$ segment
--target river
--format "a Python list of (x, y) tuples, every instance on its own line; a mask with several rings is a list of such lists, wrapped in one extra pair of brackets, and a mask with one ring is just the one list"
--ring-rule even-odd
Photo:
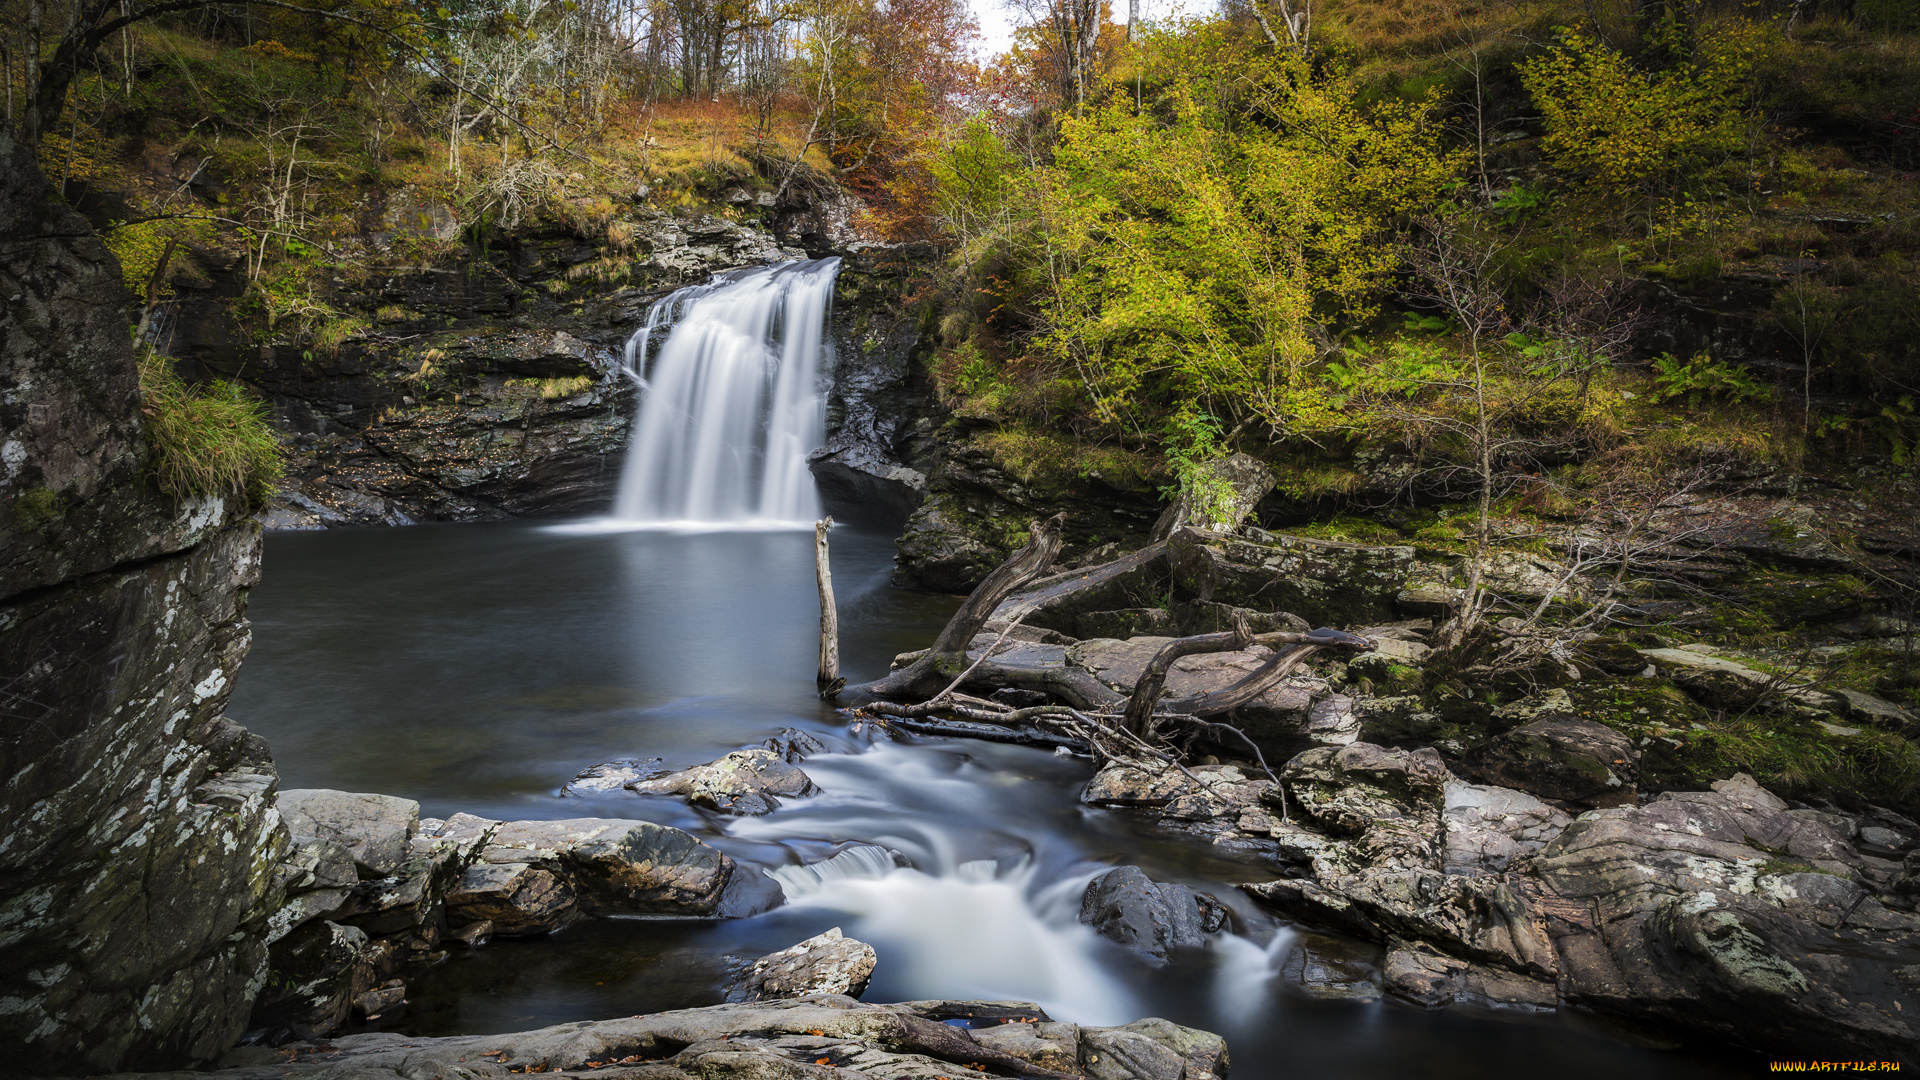
[[(687, 828), (751, 866), (779, 871), (791, 902), (766, 914), (739, 920), (614, 919), (585, 922), (544, 939), (496, 941), (409, 977), (411, 1006), (378, 1027), (420, 1035), (511, 1030), (721, 1001), (730, 966), (836, 926), (876, 947), (880, 964), (867, 999), (986, 998), (1038, 1000), (1059, 1018), (1108, 1024), (1153, 1014), (1226, 1035), (1238, 1077), (1488, 1076), (1510, 1071), (1570, 1078), (1742, 1075), (1754, 1064), (1742, 1055), (1645, 1049), (1588, 1017), (1487, 1009), (1425, 1010), (1389, 1000), (1311, 996), (1285, 973), (1289, 963), (1378, 963), (1374, 949), (1277, 925), (1228, 885), (1272, 875), (1256, 862), (1232, 862), (1123, 813), (1083, 808), (1075, 797), (1091, 766), (1032, 749), (957, 741), (859, 747), (812, 693), (816, 621), (811, 534), (795, 532), (572, 532), (514, 523), (273, 534), (250, 611), (256, 637), (229, 711), (271, 742), (286, 787), (327, 787), (410, 796), (434, 817), (462, 810), (500, 818), (637, 817)], [(705, 817), (677, 799), (637, 796), (561, 797), (558, 789), (580, 769), (614, 757), (662, 756), (671, 767), (700, 763), (790, 725), (812, 732), (840, 751), (804, 763), (825, 793), (760, 818)], [(1076, 922), (1079, 893), (1093, 875), (1125, 861), (1212, 893), (1234, 909), (1233, 932), (1160, 972), (1147, 969)], [(927, 644), (957, 601), (889, 588), (891, 537), (844, 526), (832, 534), (846, 673), (856, 681), (883, 672), (893, 653)], [(825, 871), (800, 868), (842, 853)]]

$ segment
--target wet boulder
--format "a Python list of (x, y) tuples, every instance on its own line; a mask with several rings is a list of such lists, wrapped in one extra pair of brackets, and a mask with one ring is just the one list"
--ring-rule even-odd
[(970, 1034), (979, 1044), (1036, 1066), (1056, 1072), (1071, 1073), (1079, 1071), (1078, 1060), (1080, 1029), (1072, 1023), (1042, 1021), (1032, 1022), (1022, 1019), (993, 1026), (973, 1029)]
[(1083, 896), (1079, 920), (1156, 967), (1167, 964), (1169, 949), (1199, 947), (1225, 924), (1226, 910), (1218, 901), (1178, 884), (1153, 882), (1139, 867), (1125, 866), (1102, 875), (1090, 882)]
[(779, 797), (806, 797), (820, 791), (803, 770), (787, 760), (792, 741), (780, 750), (763, 747), (733, 752), (712, 763), (656, 779), (631, 782), (625, 787), (641, 794), (683, 795), (691, 804), (724, 813), (743, 815), (763, 815), (779, 807)]
[(611, 913), (703, 915), (713, 913), (734, 869), (733, 860), (682, 830), (643, 821), (585, 818), (553, 821), (531, 821), (502, 823), (489, 835), (479, 854), (480, 862), (491, 865), (524, 863), (548, 869), (569, 882), (585, 910)]
[(839, 928), (835, 927), (821, 934), (756, 960), (740, 985), (741, 1000), (754, 1001), (832, 994), (857, 998), (865, 991), (877, 963), (877, 954), (871, 945), (844, 936)]
[(1477, 748), (1472, 758), (1485, 780), (1581, 809), (1631, 805), (1637, 794), (1639, 753), (1625, 735), (1597, 722), (1566, 716), (1544, 716), (1505, 733)]
[(1288, 951), (1282, 965), (1282, 978), (1309, 996), (1325, 999), (1372, 1000), (1381, 997), (1380, 974), (1380, 950), (1377, 945), (1312, 933), (1302, 935)]
[(664, 766), (661, 757), (643, 759), (633, 758), (618, 759), (596, 765), (582, 771), (562, 788), (561, 794), (576, 796), (600, 794), (617, 791), (633, 783), (656, 779), (667, 774), (670, 770)]

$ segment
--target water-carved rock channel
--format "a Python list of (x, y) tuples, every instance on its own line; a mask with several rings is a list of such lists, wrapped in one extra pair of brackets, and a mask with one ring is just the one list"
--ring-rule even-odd
[[(346, 1027), (423, 1036), (504, 1032), (719, 1003), (745, 962), (836, 927), (878, 951), (867, 1001), (977, 999), (1034, 1001), (1060, 1021), (1109, 1026), (1152, 1015), (1226, 1036), (1235, 1076), (1481, 1076), (1508, 1069), (1573, 1077), (1736, 1075), (1753, 1063), (1714, 1053), (1647, 1049), (1575, 1014), (1471, 1007), (1431, 1011), (1380, 996), (1382, 954), (1373, 946), (1284, 927), (1232, 887), (1276, 876), (1269, 861), (1223, 857), (1210, 844), (1159, 832), (1142, 817), (1080, 803), (1091, 763), (1026, 747), (935, 739), (868, 746), (812, 694), (815, 614), (812, 537), (802, 533), (570, 532), (509, 523), (271, 535), (266, 548), (271, 572), (252, 598), (256, 642), (230, 707), (273, 745), (284, 787), (380, 792), (416, 799), (427, 818), (463, 813), (510, 821), (593, 817), (645, 819), (682, 828), (731, 856), (743, 872), (776, 878), (788, 902), (748, 918), (586, 918), (550, 935), (496, 940), (407, 971), (407, 1006)], [(807, 732), (829, 748), (802, 763), (819, 792), (755, 817), (713, 813), (671, 796), (564, 791), (577, 771), (608, 759), (660, 757), (669, 770), (698, 765), (786, 728)], [(895, 653), (925, 645), (951, 611), (953, 601), (889, 588), (891, 536), (843, 528), (832, 539), (848, 677), (879, 676)], [(1215, 897), (1231, 910), (1224, 928), (1159, 967), (1098, 936), (1078, 918), (1088, 881), (1126, 863)]]

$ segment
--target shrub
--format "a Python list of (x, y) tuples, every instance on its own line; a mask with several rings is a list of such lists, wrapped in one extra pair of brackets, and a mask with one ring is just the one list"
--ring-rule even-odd
[(1656, 403), (1684, 397), (1690, 407), (1697, 407), (1705, 399), (1718, 398), (1734, 402), (1765, 401), (1773, 396), (1772, 388), (1763, 385), (1739, 367), (1714, 359), (1706, 353), (1701, 353), (1684, 362), (1667, 353), (1654, 360), (1655, 386), (1651, 396)]
[(172, 358), (154, 354), (141, 361), (139, 375), (142, 406), (151, 453), (149, 468), (160, 489), (178, 500), (200, 495), (240, 498), (257, 507), (271, 495), (283, 469), (279, 446), (268, 424), (264, 404), (235, 382), (217, 380), (200, 387), (187, 384), (174, 370)]

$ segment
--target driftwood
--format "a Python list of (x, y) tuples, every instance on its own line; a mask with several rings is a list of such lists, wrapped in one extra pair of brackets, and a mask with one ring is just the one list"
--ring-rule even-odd
[(845, 683), (839, 672), (837, 608), (832, 585), (829, 558), (828, 534), (834, 522), (829, 515), (817, 522), (815, 528), (816, 556), (816, 576), (820, 607), (820, 634), (817, 684), (823, 698), (832, 698)]
[(1127, 731), (1137, 734), (1146, 733), (1168, 676), (1175, 662), (1183, 657), (1200, 654), (1244, 650), (1254, 640), (1243, 615), (1236, 611), (1232, 631), (1191, 636), (1175, 639), (1159, 650), (1140, 674), (1126, 708), (1123, 722)]
[(1039, 578), (1000, 602), (994, 614), (995, 619), (1014, 620), (1047, 608), (1065, 599), (1102, 587), (1164, 559), (1167, 547), (1166, 541), (1160, 541), (1115, 560), (1098, 566), (1067, 571)]
[[(925, 698), (935, 694), (969, 668), (968, 649), (1002, 600), (1045, 572), (1061, 548), (1064, 513), (1030, 525), (1030, 542), (1014, 553), (973, 591), (926, 652), (907, 666), (875, 681), (844, 687), (839, 696), (853, 704), (902, 698)], [(975, 671), (978, 678), (992, 678), (990, 671)], [(1001, 682), (997, 685), (1025, 685), (1021, 683)]]
[(911, 719), (881, 713), (877, 718), (889, 726), (918, 734), (966, 738), (999, 743), (1064, 748), (1076, 753), (1086, 754), (1092, 751), (1086, 740), (1028, 728), (1011, 728), (992, 723)]

